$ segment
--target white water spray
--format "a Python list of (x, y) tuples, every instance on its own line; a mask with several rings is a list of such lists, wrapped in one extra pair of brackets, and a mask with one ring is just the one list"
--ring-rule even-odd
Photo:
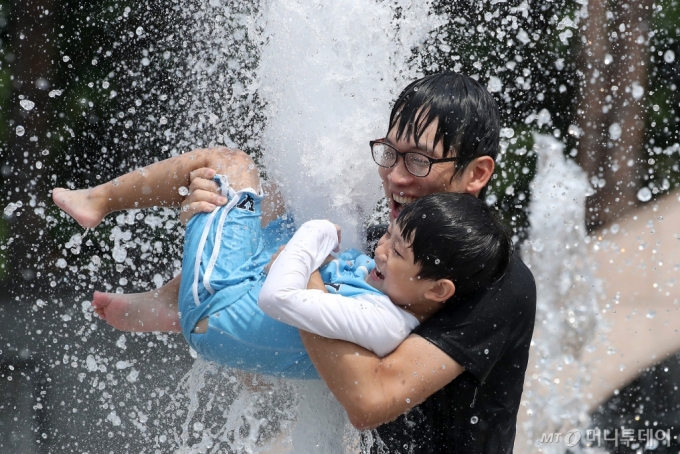
[[(597, 297), (601, 289), (585, 257), (588, 240), (585, 230), (585, 199), (592, 192), (584, 171), (572, 160), (565, 158), (562, 143), (549, 136), (534, 134), (534, 150), (538, 156), (538, 170), (532, 184), (532, 198), (530, 215), (531, 235), (523, 250), (523, 257), (535, 277), (537, 289), (537, 304), (536, 325), (532, 343), (533, 355), (540, 367), (534, 370), (531, 363), (527, 371), (523, 398), (527, 404), (519, 410), (528, 414), (527, 422), (518, 431), (523, 431), (545, 452), (565, 452), (562, 445), (539, 444), (542, 433), (560, 432), (562, 428), (585, 427), (589, 420), (587, 413), (588, 408), (581, 392), (586, 375), (579, 360), (586, 346), (594, 337), (598, 323)], [(566, 373), (560, 372), (568, 368), (578, 372), (565, 381)]]
[[(268, 178), (278, 183), (298, 223), (314, 218), (328, 218), (343, 226), (343, 247), (361, 247), (362, 226), (383, 194), (367, 142), (387, 134), (390, 103), (407, 84), (418, 77), (416, 61), (410, 61), (413, 48), (420, 46), (441, 20), (431, 13), (431, 1), (319, 0), (313, 2), (280, 0), (250, 4), (214, 0), (205, 5), (187, 5), (184, 15), (194, 23), (193, 44), (186, 56), (187, 74), (191, 75), (179, 104), (188, 108), (177, 116), (177, 125), (188, 123), (190, 133), (178, 138), (180, 146), (224, 144), (262, 153), (261, 163)], [(335, 453), (358, 448), (358, 434), (348, 423), (346, 414), (322, 382), (257, 379), (260, 385), (232, 383), (231, 377), (244, 377), (233, 371), (218, 371), (199, 360), (183, 381), (174, 402), (189, 399), (181, 434), (174, 436), (181, 452), (216, 452), (224, 448), (237, 452), (258, 452), (268, 449), (297, 452)], [(218, 376), (227, 377), (228, 392), (223, 392), (224, 380), (215, 388), (204, 384)], [(217, 406), (225, 408), (217, 420), (212, 417)]]
[[(377, 2), (373, 0), (318, 1), (280, 1), (268, 3), (263, 14), (265, 45), (262, 51), (259, 70), (260, 92), (266, 102), (267, 125), (263, 135), (264, 160), (268, 173), (278, 182), (297, 219), (328, 218), (342, 225), (344, 247), (359, 247), (361, 226), (383, 194), (367, 141), (385, 136), (388, 128), (389, 103), (407, 83), (417, 78), (416, 70), (406, 62), (411, 50), (424, 42), (429, 32), (439, 24), (439, 19), (430, 13), (431, 1)], [(401, 10), (400, 18), (395, 18), (396, 8)]]

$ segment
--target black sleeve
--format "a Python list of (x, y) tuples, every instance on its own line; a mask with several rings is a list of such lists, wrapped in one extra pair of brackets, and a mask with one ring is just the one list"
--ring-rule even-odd
[(415, 329), (414, 333), (428, 340), (468, 370), (479, 382), (483, 382), (498, 360), (510, 349), (514, 349), (518, 341), (528, 330), (532, 331), (535, 314), (536, 291), (533, 276), (515, 253), (505, 276), (494, 285), (478, 292), (465, 300), (450, 303)]

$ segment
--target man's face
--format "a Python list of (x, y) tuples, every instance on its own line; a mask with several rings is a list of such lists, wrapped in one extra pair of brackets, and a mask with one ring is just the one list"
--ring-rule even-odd
[[(425, 177), (417, 177), (408, 172), (405, 167), (403, 159), (399, 158), (394, 166), (390, 168), (378, 167), (380, 176), (383, 182), (386, 197), (390, 207), (390, 216), (392, 221), (397, 218), (404, 205), (426, 195), (438, 192), (465, 192), (465, 181), (459, 177), (453, 178), (455, 167), (453, 162), (433, 164), (430, 173)], [(391, 130), (386, 138), (386, 142), (393, 146), (402, 153), (411, 151), (421, 153), (435, 159), (444, 158), (443, 143), (438, 143), (435, 147), (434, 139), (438, 123), (433, 122), (424, 132), (417, 144), (413, 137), (397, 139), (395, 129)]]

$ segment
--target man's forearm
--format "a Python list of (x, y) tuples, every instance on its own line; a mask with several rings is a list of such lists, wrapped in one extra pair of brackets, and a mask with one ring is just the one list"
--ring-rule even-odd
[(373, 353), (357, 345), (345, 341), (333, 340), (300, 330), (300, 335), (310, 357), (320, 375), (331, 391), (348, 413), (350, 420), (355, 427), (363, 429), (369, 429), (389, 420), (387, 412), (387, 403), (378, 372), (380, 367), (381, 359)]
[(369, 429), (392, 420), (420, 403), (453, 380), (464, 371), (463, 367), (437, 347), (421, 337), (412, 334), (393, 352), (382, 359), (365, 349), (345, 341), (336, 341), (300, 331), (302, 340), (313, 363), (331, 391), (345, 409), (352, 424), (359, 429)]

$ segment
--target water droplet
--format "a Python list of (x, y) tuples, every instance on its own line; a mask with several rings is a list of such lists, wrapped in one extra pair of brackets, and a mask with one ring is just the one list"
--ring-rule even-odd
[(407, 398), (405, 399), (406, 403), (410, 403), (410, 398)]
[(65, 57), (64, 55), (62, 59), (65, 63), (66, 62), (70, 61), (70, 57), (65, 55)]
[(644, 87), (643, 87), (637, 82), (633, 82), (632, 87), (632, 95), (635, 100), (639, 100), (644, 94)]
[(15, 130), (17, 136), (23, 136), (25, 133), (25, 129), (23, 126), (19, 125), (20, 126), (17, 126)]
[(41, 169), (42, 167), (43, 166), (41, 161), (37, 161), (35, 164), (35, 166), (37, 169)]
[(102, 88), (106, 89), (109, 88), (110, 84), (108, 81), (104, 81), (102, 84)]
[(491, 76), (489, 79), (487, 86), (487, 90), (492, 93), (501, 91), (503, 87), (502, 82), (499, 78), (495, 76)]
[(21, 107), (28, 111), (32, 110), (35, 106), (35, 104), (34, 102), (27, 99), (24, 99), (20, 101), (20, 103)]
[(162, 116), (159, 121), (160, 124), (163, 125), (167, 124), (168, 122), (167, 118), (163, 116)]
[(437, 265), (440, 264), (440, 259), (435, 259), (434, 263)]
[(60, 96), (63, 92), (63, 90), (51, 90), (48, 95), (49, 95), (49, 97), (53, 98), (57, 96)]
[(19, 208), (23, 207), (23, 203), (20, 201), (16, 203), (9, 203), (4, 209), (4, 216), (9, 217)]
[(655, 317), (656, 313), (656, 311), (654, 310), (650, 310), (646, 315), (647, 318), (649, 319), (653, 319)]
[(668, 63), (670, 63), (674, 62), (675, 56), (674, 52), (671, 50), (667, 50), (664, 54), (664, 61)]
[(480, 419), (476, 416), (473, 416), (470, 421), (472, 425), (473, 424), (477, 424), (479, 420)]
[(178, 189), (179, 196), (180, 195), (184, 197), (188, 195), (189, 195), (189, 189), (183, 186)]
[(485, 349), (484, 352), (484, 354), (489, 354), (489, 349)]
[(652, 197), (652, 193), (650, 189), (646, 187), (642, 187), (637, 193), (637, 197), (640, 201), (644, 202), (648, 202)]
[(144, 34), (144, 30), (141, 26), (137, 28), (136, 31), (137, 36), (142, 36)]
[(46, 149), (42, 151), (41, 154), (45, 156), (48, 155), (49, 155), (49, 150)]
[(613, 140), (619, 140), (622, 134), (622, 129), (619, 123), (612, 123), (609, 128), (609, 132), (610, 138)]
[(514, 130), (511, 128), (501, 128), (500, 135), (502, 137), (508, 138), (512, 138), (514, 135)]

